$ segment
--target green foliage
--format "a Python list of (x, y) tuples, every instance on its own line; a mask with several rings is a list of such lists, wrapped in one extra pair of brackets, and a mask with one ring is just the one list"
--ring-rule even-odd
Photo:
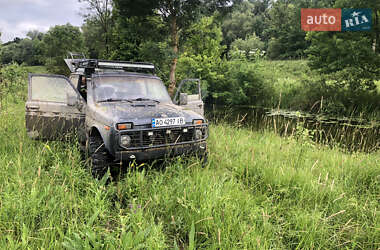
[(32, 30), (27, 33), (27, 37), (28, 37), (32, 40), (37, 40), (41, 41), (43, 39), (44, 33), (41, 32), (37, 30)]
[(42, 53), (41, 42), (38, 38), (32, 39), (27, 38), (23, 39), (18, 39), (14, 41), (9, 43), (6, 45), (1, 47), (0, 54), (0, 61), (4, 64), (8, 64), (14, 62), (19, 63), (17, 64), (37, 65), (41, 64), (42, 60)]
[(114, 15), (114, 26), (112, 30), (112, 40), (110, 46), (110, 54), (112, 60), (139, 61), (151, 62), (154, 63), (157, 69), (157, 74), (165, 81), (168, 79), (170, 62), (174, 56), (170, 47), (167, 36), (168, 32), (167, 27), (159, 16), (139, 17), (126, 17), (119, 15)]
[(1, 63), (3, 64), (7, 64), (17, 60), (19, 57), (17, 56), (21, 53), (20, 52), (16, 43), (12, 43), (6, 46), (2, 46), (0, 52)]
[[(341, 77), (340, 72), (336, 74), (323, 75), (318, 78), (312, 78), (305, 81), (305, 91), (304, 95), (308, 102), (305, 102), (305, 107), (309, 107), (306, 109), (312, 109), (312, 107), (319, 107), (321, 112), (337, 115), (354, 116), (365, 116), (371, 114), (379, 116), (380, 95), (375, 89), (359, 88), (355, 89), (351, 88), (350, 85), (345, 85), (351, 81), (345, 81), (346, 76)], [(355, 84), (365, 86), (366, 82), (359, 83), (355, 81)]]
[(258, 105), (265, 106), (270, 104), (271, 86), (265, 84), (260, 74), (260, 67), (258, 63), (250, 63), (246, 61), (238, 60), (234, 60), (226, 62), (226, 71), (224, 80), (222, 84), (218, 85), (212, 93), (214, 98), (223, 103), (235, 105)]
[[(165, 51), (165, 46), (161, 46), (168, 40), (167, 36), (168, 32), (167, 28), (161, 19), (157, 16), (143, 17), (127, 17), (119, 15), (115, 15), (115, 25), (113, 29), (111, 49), (112, 53), (110, 58), (115, 59), (137, 61), (145, 59), (140, 57), (145, 57), (154, 58), (158, 47), (161, 51)], [(149, 49), (142, 49), (144, 55), (140, 56), (140, 49), (145, 46), (147, 46), (153, 50), (149, 53)], [(151, 45), (143, 45), (146, 43)], [(155, 60), (159, 62), (159, 59)]]
[(88, 13), (84, 14), (85, 22), (82, 28), (85, 43), (91, 58), (109, 59), (110, 55), (110, 48), (112, 29), (113, 25), (112, 8), (112, 0), (77, 0), (80, 2), (86, 3)]
[(335, 8), (372, 8), (374, 18), (372, 30), (369, 32), (308, 32), (307, 39), (311, 44), (307, 51), (309, 58), (311, 67), (323, 73), (331, 73), (343, 70), (352, 71), (352, 74), (356, 75), (354, 80), (361, 79), (373, 79), (378, 78), (380, 61), (378, 53), (380, 51), (375, 52), (373, 48), (374, 39), (376, 38), (376, 33), (379, 33), (380, 24), (376, 18), (374, 17), (380, 13), (380, 4), (369, 0), (355, 1), (337, 0), (335, 4)]
[(372, 41), (366, 32), (347, 32), (343, 33), (317, 32), (308, 32), (307, 39), (312, 42), (307, 51), (309, 58), (311, 68), (316, 69), (322, 73), (330, 73), (340, 71), (344, 69), (350, 69), (355, 72), (355, 67), (358, 71), (362, 70), (362, 72), (357, 72), (359, 78), (367, 78), (366, 76), (373, 76), (378, 74), (377, 70), (378, 70), (380, 63), (378, 55), (372, 50)]
[[(320, 100), (323, 95), (325, 102), (325, 107), (327, 112), (342, 113), (378, 112), (378, 108), (380, 104), (380, 97), (376, 90), (376, 86), (375, 82), (380, 79), (380, 58), (379, 53), (374, 50), (374, 39), (377, 35), (380, 28), (380, 24), (376, 22), (376, 17), (373, 23), (373, 28), (371, 32), (309, 32), (306, 37), (311, 44), (306, 51), (308, 54), (309, 64), (311, 68), (322, 74), (321, 79), (313, 83), (314, 87), (310, 89), (310, 93), (314, 96), (318, 93)], [(369, 7), (373, 8), (374, 14), (379, 13), (380, 6), (376, 3), (364, 0), (355, 2), (342, 0), (336, 1), (335, 7), (354, 8)]]
[(51, 73), (64, 74), (70, 73), (63, 59), (67, 56), (68, 52), (84, 52), (84, 45), (83, 36), (79, 28), (75, 27), (68, 23), (69, 24), (63, 25), (57, 25), (49, 29), (49, 30), (45, 35), (43, 39), (43, 47), (45, 59), (45, 64), (48, 68)]
[(4, 103), (11, 101), (11, 102), (15, 102), (24, 101), (26, 100), (26, 91), (27, 87), (26, 78), (27, 73), (25, 69), (17, 64), (15, 63), (0, 68), (0, 110)]
[(258, 57), (263, 57), (265, 53), (264, 48), (265, 44), (260, 40), (261, 39), (254, 34), (253, 35), (247, 36), (246, 39), (237, 39), (231, 44), (230, 57), (234, 59), (235, 58), (240, 58), (240, 56), (242, 56), (246, 59), (250, 60), (254, 60)]
[(271, 61), (259, 60), (261, 77), (267, 86), (273, 86), (271, 93), (271, 107), (279, 107), (284, 109), (299, 110), (316, 113), (319, 112), (337, 115), (354, 116), (361, 116), (365, 114), (379, 115), (380, 96), (375, 87), (363, 87), (368, 83), (365, 79), (353, 80), (358, 78), (351, 78), (349, 74), (354, 74), (361, 71), (351, 70), (353, 71), (340, 71), (336, 73), (322, 74), (308, 67), (308, 61), (303, 60), (293, 61)]
[(181, 33), (189, 27), (198, 19), (204, 15), (209, 15), (218, 10), (230, 9), (230, 1), (224, 0), (200, 1), (202, 0), (190, 1), (186, 0), (180, 1), (165, 0), (153, 1), (146, 0), (137, 2), (133, 0), (114, 0), (115, 5), (114, 6), (119, 15), (124, 18), (134, 17), (138, 18), (150, 16), (159, 16), (167, 28), (169, 28), (170, 34), (169, 36), (172, 56), (170, 64), (169, 81), (170, 81), (168, 90), (170, 95), (173, 95), (176, 87), (176, 70), (179, 54), (180, 42), (185, 40)]
[(244, 39), (248, 36), (255, 34), (264, 40), (267, 40), (265, 33), (265, 31), (268, 27), (267, 12), (269, 8), (270, 1), (266, 0), (262, 0), (258, 1), (242, 1), (241, 4), (234, 4), (232, 12), (228, 14), (222, 21), (223, 39), (223, 43), (229, 47), (234, 40), (240, 39)]
[(351, 1), (349, 0), (336, 0), (334, 8), (370, 8), (372, 11), (372, 26), (371, 30), (367, 32), (363, 32), (355, 35), (356, 32), (351, 32), (353, 37), (357, 36), (362, 37), (370, 37), (375, 45), (374, 47), (379, 55), (380, 51), (380, 18), (379, 20), (380, 14), (380, 1), (364, 0)]
[(187, 37), (182, 46), (182, 50), (189, 54), (196, 55), (207, 55), (215, 58), (220, 57), (225, 47), (221, 45), (221, 43), (223, 38), (221, 29), (215, 21), (214, 17), (212, 16), (210, 17), (204, 17), (184, 31), (184, 36)]
[[(232, 12), (230, 13), (223, 19), (222, 26), (224, 37), (224, 43), (229, 46), (231, 43), (237, 39), (244, 39), (248, 36), (254, 33), (259, 34), (260, 37), (263, 31), (266, 27), (265, 18), (265, 13), (267, 6), (268, 1), (257, 1), (253, 2), (247, 1), (243, 1), (241, 4), (235, 5)], [(261, 4), (267, 5), (260, 9), (255, 6)]]
[(84, 43), (85, 46), (88, 52), (88, 54), (89, 58), (100, 59), (107, 59), (106, 50), (106, 48), (104, 44), (104, 39), (100, 39), (98, 38), (103, 37), (104, 33), (101, 27), (98, 23), (97, 19), (93, 18), (87, 18), (85, 22), (82, 26), (81, 28), (83, 33)]
[(212, 0), (208, 1), (196, 0), (184, 0), (180, 1), (162, 0), (155, 1), (145, 0), (136, 1), (132, 0), (114, 0), (115, 8), (119, 13), (121, 15), (125, 17), (148, 16), (160, 15), (164, 21), (166, 23), (170, 25), (175, 17), (178, 29), (185, 29), (200, 17), (213, 14), (214, 11), (219, 10), (223, 12), (226, 9), (230, 9), (229, 0)]
[(267, 52), (270, 59), (281, 59), (300, 58), (303, 54), (308, 45), (305, 39), (305, 33), (300, 26), (300, 7), (296, 4), (300, 2), (291, 3), (282, 0), (274, 2), (269, 11), (270, 25), (267, 32), (270, 34), (271, 39), (269, 43)]
[(307, 61), (301, 60), (279, 60), (277, 61), (259, 60), (260, 75), (266, 86), (271, 86), (272, 88), (270, 94), (270, 102), (269, 107), (272, 107), (295, 110), (302, 110), (309, 111), (309, 109), (314, 103), (309, 106), (309, 98), (306, 94), (310, 87), (307, 83), (307, 79), (313, 79), (318, 76), (308, 68)]
[(48, 74), (48, 68), (47, 70), (46, 66), (24, 66), (25, 71), (29, 73), (42, 74)]
[[(209, 101), (227, 104), (233, 104), (237, 105), (242, 104), (265, 104), (270, 91), (269, 87), (265, 86), (259, 75), (259, 69), (257, 64), (239, 60), (229, 61), (222, 59), (222, 54), (225, 47), (221, 45), (222, 39), (222, 33), (220, 28), (214, 23), (214, 19), (205, 17), (195, 24), (190, 27), (185, 33), (189, 37), (182, 47), (184, 51), (179, 59), (178, 66), (178, 74), (180, 79), (191, 77), (200, 78), (202, 81), (202, 88), (204, 92), (203, 96), (208, 96)], [(258, 42), (256, 38), (253, 38), (254, 42)]]
[(223, 78), (222, 68), (224, 63), (221, 57), (223, 51), (225, 47), (221, 45), (222, 39), (222, 33), (220, 28), (214, 21), (214, 17), (204, 17), (198, 22), (194, 24), (184, 32), (188, 38), (183, 45), (183, 52), (180, 57), (178, 63), (178, 69), (177, 71), (179, 79), (192, 78), (200, 78), (202, 81), (203, 96), (207, 95), (207, 87), (214, 88), (210, 85), (217, 85)]

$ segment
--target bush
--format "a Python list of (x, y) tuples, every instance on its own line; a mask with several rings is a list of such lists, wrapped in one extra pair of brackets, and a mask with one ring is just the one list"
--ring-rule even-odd
[(305, 100), (309, 100), (305, 105), (304, 109), (309, 110), (314, 112), (319, 111), (330, 114), (337, 115), (355, 116), (363, 114), (363, 113), (377, 115), (380, 104), (380, 93), (378, 93), (375, 87), (369, 88), (364, 88), (365, 84), (357, 83), (359, 87), (355, 89), (351, 87), (353, 83), (349, 83), (354, 79), (348, 79), (342, 78), (341, 73), (324, 75), (319, 78), (310, 79), (305, 81)]
[(27, 93), (26, 89), (27, 85), (25, 80), (27, 75), (26, 70), (22, 67), (15, 63), (2, 67), (0, 70), (0, 99), (1, 103), (0, 106), (2, 106), (4, 99), (13, 101), (11, 102), (16, 102), (20, 100), (25, 102), (26, 98), (26, 93)]
[(261, 74), (260, 73), (260, 67), (258, 63), (253, 63), (243, 60), (233, 60), (231, 61), (225, 62), (225, 76), (222, 83), (218, 84), (217, 88), (213, 88), (212, 94), (218, 103), (222, 103), (232, 105), (260, 105), (265, 106), (270, 104), (271, 98), (271, 94), (273, 91), (272, 86), (265, 83)]
[(265, 47), (264, 42), (260, 41), (262, 40), (254, 34), (250, 36), (245, 37), (247, 38), (245, 39), (236, 39), (231, 45), (230, 57), (233, 58), (238, 58), (242, 56), (246, 59), (250, 60), (254, 60), (258, 57), (262, 56), (265, 54), (264, 47)]

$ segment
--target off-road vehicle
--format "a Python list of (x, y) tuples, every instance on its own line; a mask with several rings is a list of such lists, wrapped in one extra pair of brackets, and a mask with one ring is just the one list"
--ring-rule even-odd
[[(69, 78), (61, 75), (29, 74), (29, 83), (28, 99), (26, 103), (26, 126), (28, 135), (32, 138), (39, 139), (56, 140), (71, 134), (75, 130), (80, 142), (88, 153), (88, 161), (94, 176), (102, 176), (114, 162), (145, 161), (180, 155), (197, 155), (203, 159), (207, 156), (207, 149), (208, 125), (203, 115), (203, 105), (199, 80), (192, 79), (181, 82), (174, 100), (171, 99), (162, 80), (154, 74), (155, 66), (149, 63), (137, 63), (79, 58), (72, 54), (70, 59), (64, 59), (72, 72)], [(180, 90), (184, 85), (195, 84), (198, 93), (193, 94), (181, 93)]]

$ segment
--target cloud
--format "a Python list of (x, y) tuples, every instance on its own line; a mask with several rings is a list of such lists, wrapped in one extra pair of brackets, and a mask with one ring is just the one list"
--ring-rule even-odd
[(5, 0), (0, 0), (0, 23), (1, 41), (4, 42), (12, 40), (16, 37), (25, 37), (27, 32), (34, 29), (45, 32), (52, 26), (70, 23), (75, 26), (81, 26), (83, 19), (79, 14), (85, 5), (77, 0), (11, 0), (13, 1)]

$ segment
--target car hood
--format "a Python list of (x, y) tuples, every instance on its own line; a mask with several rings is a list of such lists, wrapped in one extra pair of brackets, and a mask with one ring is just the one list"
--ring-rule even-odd
[(128, 103), (104, 103), (96, 105), (96, 113), (97, 113), (105, 118), (115, 124), (123, 122), (133, 122), (134, 125), (140, 125), (151, 124), (153, 118), (163, 118), (180, 117), (184, 117), (187, 123), (191, 123), (193, 119), (204, 119), (203, 117), (195, 112), (173, 104), (168, 104), (162, 103), (158, 104), (152, 103), (139, 102), (134, 104)]

